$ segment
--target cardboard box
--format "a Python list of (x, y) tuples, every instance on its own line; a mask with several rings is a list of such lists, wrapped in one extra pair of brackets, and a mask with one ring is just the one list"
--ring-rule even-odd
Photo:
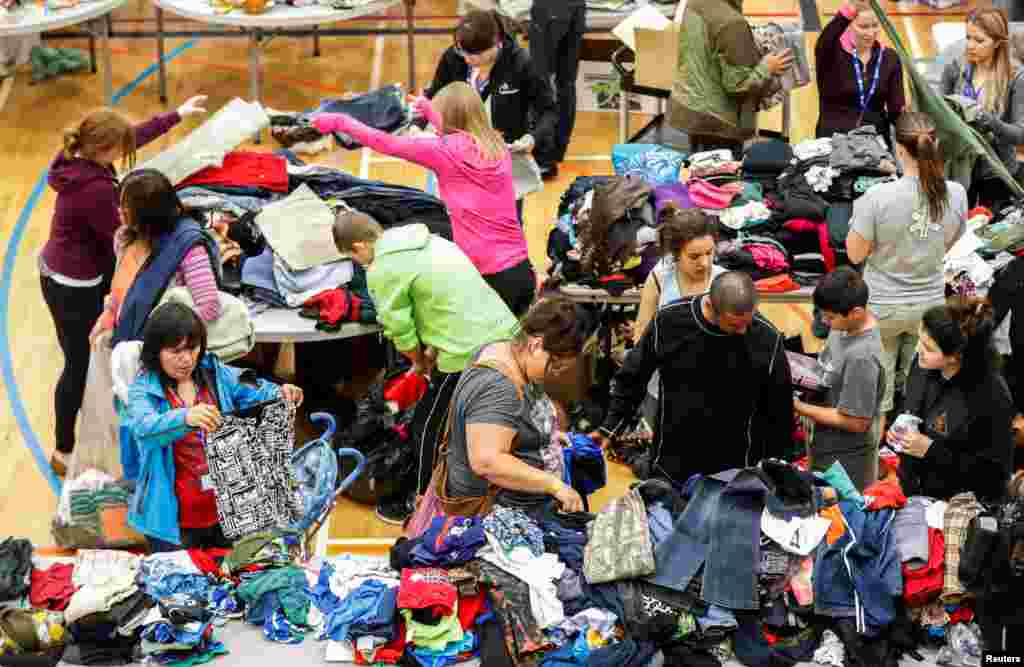
[[(588, 111), (619, 112), (619, 97), (622, 93), (618, 74), (610, 62), (581, 61), (577, 81), (577, 111)], [(635, 113), (658, 114), (657, 100), (651, 97), (630, 95), (629, 110)]]
[(639, 28), (635, 29), (636, 51), (636, 60), (634, 78), (634, 85), (664, 90), (671, 90), (674, 81), (678, 63), (680, 32), (676, 24), (661, 30)]

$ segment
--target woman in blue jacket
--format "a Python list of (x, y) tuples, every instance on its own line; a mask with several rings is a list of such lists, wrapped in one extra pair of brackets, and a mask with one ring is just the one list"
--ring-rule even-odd
[(130, 388), (124, 432), (133, 440), (141, 461), (140, 473), (129, 511), (128, 523), (147, 537), (151, 552), (171, 551), (186, 548), (231, 547), (219, 524), (214, 494), (208, 483), (208, 467), (203, 444), (204, 435), (220, 427), (222, 413), (281, 398), (300, 404), (303, 397), (302, 390), (292, 385), (279, 386), (262, 380), (251, 382), (241, 370), (228, 367), (206, 351), (206, 329), (201, 319), (187, 306), (169, 302), (153, 311), (146, 324), (141, 355), (141, 372)]

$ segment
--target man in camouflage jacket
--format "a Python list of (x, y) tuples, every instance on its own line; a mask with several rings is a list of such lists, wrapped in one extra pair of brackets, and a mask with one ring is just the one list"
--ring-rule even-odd
[(682, 25), (676, 77), (670, 99), (669, 120), (672, 126), (687, 131), (691, 138), (691, 150), (706, 150), (717, 147), (736, 147), (755, 133), (759, 100), (776, 92), (779, 87), (777, 76), (790, 66), (793, 55), (788, 51), (761, 56), (750, 27), (742, 13), (742, 0), (690, 0), (685, 10)]

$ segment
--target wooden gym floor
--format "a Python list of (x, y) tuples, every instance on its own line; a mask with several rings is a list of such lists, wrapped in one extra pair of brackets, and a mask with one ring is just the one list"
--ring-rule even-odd
[[(35, 256), (47, 238), (55, 195), (44, 183), (44, 171), (60, 145), (61, 130), (103, 102), (100, 76), (74, 75), (30, 86), (28, 68), (21, 68), (16, 75), (0, 82), (0, 155), (6, 156), (0, 168), (0, 226), (6, 250), (0, 287), (0, 326), (5, 326), (0, 343), (5, 401), (0, 414), (3, 464), (0, 468), (0, 539), (9, 535), (29, 538), (38, 545), (50, 544), (49, 524), (56, 506), (56, 494), (38, 464), (47, 460), (53, 447), (53, 389), (63, 361), (39, 287)], [(322, 56), (313, 58), (311, 40), (278, 38), (266, 47), (264, 58), (264, 104), (278, 110), (300, 110), (314, 107), (320, 98), (352, 91), (366, 91), (388, 83), (407, 81), (405, 36), (322, 38)], [(249, 96), (245, 40), (208, 38), (200, 40), (168, 39), (167, 52), (186, 46), (168, 65), (170, 109), (194, 94), (209, 94), (208, 109), (215, 110), (234, 97)], [(546, 235), (562, 192), (577, 175), (611, 174), (610, 149), (617, 141), (617, 113), (580, 111), (568, 156), (557, 180), (526, 200), (526, 223), (533, 261), (543, 263)], [(138, 120), (165, 109), (158, 100), (157, 79), (149, 69), (156, 55), (152, 40), (113, 40), (114, 89), (126, 91), (118, 106)], [(426, 174), (421, 168), (363, 151), (339, 151), (310, 158), (374, 179), (424, 188)], [(915, 59), (934, 55), (930, 26), (939, 21), (961, 21), (971, 5), (939, 13), (914, 3), (886, 3), (886, 7)], [(396, 536), (398, 531), (377, 521), (371, 509), (343, 500), (330, 521), (330, 538), (374, 540)], [(817, 92), (812, 84), (794, 95), (793, 139), (811, 137), (817, 116)], [(450, 39), (446, 34), (417, 36), (417, 80), (425, 86)], [(755, 21), (800, 19), (799, 0), (746, 0), (745, 10)], [(458, 9), (455, 0), (421, 0), (416, 8), (420, 26), (452, 26)], [(154, 29), (153, 8), (144, 0), (131, 0), (115, 14), (119, 29)], [(765, 313), (790, 334), (807, 333), (810, 317), (806, 306), (773, 306)], [(622, 494), (631, 479), (627, 470), (613, 464), (610, 485), (595, 496), (595, 508)], [(184, 137), (199, 121), (187, 121), (141, 153), (143, 159)], [(386, 20), (375, 18), (359, 22), (363, 27), (403, 26), (397, 11)], [(823, 25), (839, 6), (838, 0), (821, 0), (818, 9)], [(201, 27), (168, 15), (169, 31)], [(84, 40), (68, 39), (48, 44), (84, 48)], [(769, 129), (779, 129), (777, 113), (761, 123)], [(634, 131), (649, 119), (634, 114)], [(809, 55), (818, 33), (807, 33)]]

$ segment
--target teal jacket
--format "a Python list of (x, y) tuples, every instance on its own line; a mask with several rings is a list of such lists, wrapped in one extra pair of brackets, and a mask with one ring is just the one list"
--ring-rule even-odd
[[(187, 408), (171, 409), (158, 373), (144, 370), (131, 386), (121, 435), (133, 441), (121, 446), (136, 446), (141, 464), (135, 490), (129, 506), (128, 524), (141, 533), (174, 544), (181, 544), (181, 533), (178, 518), (178, 503), (175, 491), (175, 469), (173, 457), (173, 444), (193, 430), (185, 422)], [(200, 372), (214, 380), (213, 392), (221, 412), (225, 413), (278, 398), (280, 394), (278, 385), (262, 380), (251, 383), (242, 379), (244, 371), (224, 365), (212, 353), (207, 353), (199, 363)]]
[(471, 356), (480, 348), (495, 341), (513, 339), (519, 328), (519, 323), (498, 294), (488, 285), (474, 265), (458, 246), (430, 232), (423, 223), (388, 229), (377, 241), (374, 248), (374, 260), (367, 270), (368, 286), (377, 308), (377, 318), (386, 335), (402, 353), (414, 350), (419, 343), (437, 350), (437, 368), (444, 373), (458, 373), (465, 369)]

